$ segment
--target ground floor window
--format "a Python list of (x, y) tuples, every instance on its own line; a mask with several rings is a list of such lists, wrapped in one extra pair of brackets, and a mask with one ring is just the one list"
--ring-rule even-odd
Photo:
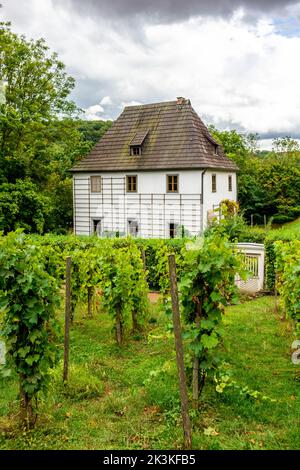
[(178, 227), (178, 224), (177, 224), (173, 222), (171, 223), (169, 223), (169, 237), (171, 238), (175, 238), (176, 236), (177, 231)]
[(138, 234), (138, 224), (137, 220), (133, 219), (129, 219), (128, 222), (128, 234), (134, 237), (136, 237)]
[(102, 226), (101, 228), (102, 223), (101, 219), (92, 219), (92, 234), (94, 235), (101, 236)]

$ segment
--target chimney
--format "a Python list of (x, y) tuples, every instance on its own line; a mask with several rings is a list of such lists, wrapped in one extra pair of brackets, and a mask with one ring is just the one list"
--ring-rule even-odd
[(183, 98), (185, 97), (177, 97), (177, 105), (190, 104), (190, 100), (188, 99)]

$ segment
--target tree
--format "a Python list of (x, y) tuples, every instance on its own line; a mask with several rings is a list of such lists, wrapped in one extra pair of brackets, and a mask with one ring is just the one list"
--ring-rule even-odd
[(284, 136), (286, 137), (280, 137), (273, 139), (272, 145), (272, 149), (274, 153), (294, 154), (296, 152), (300, 152), (300, 147), (297, 141), (288, 136)]
[(74, 79), (66, 74), (64, 64), (60, 61), (55, 53), (51, 54), (43, 39), (27, 41), (24, 36), (19, 36), (11, 32), (9, 24), (0, 23), (0, 77), (5, 84), (4, 91), (4, 102), (0, 107), (0, 178), (4, 181), (14, 182), (16, 178), (25, 176), (27, 167), (35, 150), (35, 135), (40, 133), (52, 122), (63, 116), (73, 116), (77, 109), (74, 103), (67, 98), (74, 86)]
[[(68, 97), (74, 86), (74, 79), (66, 74), (64, 64), (60, 61), (55, 53), (51, 53), (44, 40), (40, 39), (36, 41), (30, 40), (11, 32), (9, 24), (0, 23), (0, 75), (2, 82), (0, 97), (0, 186), (4, 194), (1, 200), (5, 207), (0, 208), (2, 215), (9, 212), (7, 200), (13, 204), (11, 210), (16, 209), (16, 218), (2, 220), (1, 225), (6, 231), (20, 223), (28, 231), (52, 230), (61, 232), (66, 231), (72, 226), (72, 185), (70, 168), (91, 149), (98, 135), (102, 135), (109, 126), (111, 122), (87, 123), (78, 119), (80, 111)], [(30, 194), (37, 191), (49, 205), (46, 219), (37, 214), (37, 219), (42, 222), (37, 225), (32, 217), (24, 219), (19, 209), (25, 205), (26, 198), (25, 187), (21, 188), (18, 182), (21, 178), (31, 182), (35, 185), (29, 188)], [(18, 203), (11, 201), (7, 186), (1, 186), (1, 183), (16, 184), (15, 190), (18, 196)], [(20, 194), (24, 196), (24, 205), (19, 198)], [(44, 208), (41, 213), (46, 214)], [(13, 188), (9, 186), (11, 193)]]
[(91, 143), (93, 145), (95, 145), (108, 129), (111, 127), (112, 123), (110, 120), (106, 121), (99, 120), (95, 121), (90, 121), (78, 120), (77, 128), (83, 137), (84, 140)]
[(234, 130), (228, 131), (220, 131), (211, 126), (211, 131), (215, 139), (219, 141), (228, 157), (235, 161), (239, 167), (238, 178), (238, 198), (242, 212), (249, 222), (252, 215), (256, 224), (264, 223), (264, 216), (273, 217), (274, 222), (282, 223), (293, 219), (300, 214), (300, 149), (298, 143), (289, 137), (278, 138), (273, 140), (273, 151), (264, 153), (256, 151), (257, 135), (252, 134), (244, 135)]
[(22, 227), (26, 232), (34, 232), (43, 233), (46, 222), (53, 210), (50, 198), (40, 193), (36, 185), (29, 180), (17, 180), (16, 184), (8, 183), (3, 183), (0, 187), (0, 229), (6, 233)]

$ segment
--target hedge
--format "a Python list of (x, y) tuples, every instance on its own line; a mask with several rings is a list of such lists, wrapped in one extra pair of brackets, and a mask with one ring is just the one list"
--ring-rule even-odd
[(273, 291), (275, 286), (275, 269), (276, 257), (274, 243), (277, 241), (290, 242), (296, 240), (300, 240), (300, 233), (290, 229), (282, 228), (283, 229), (271, 230), (265, 240), (265, 268), (266, 284), (266, 288)]

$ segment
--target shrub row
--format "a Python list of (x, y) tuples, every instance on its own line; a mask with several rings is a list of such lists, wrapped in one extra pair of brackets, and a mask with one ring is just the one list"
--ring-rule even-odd
[(144, 250), (146, 259), (147, 278), (150, 290), (161, 290), (163, 280), (164, 270), (160, 269), (159, 261), (163, 256), (165, 249), (173, 252), (179, 256), (186, 242), (186, 239), (136, 239), (124, 238), (104, 239), (90, 236), (60, 235), (47, 234), (43, 236), (37, 235), (28, 235), (27, 237), (36, 244), (50, 246), (56, 250), (59, 254), (71, 255), (76, 250), (87, 250), (93, 247), (109, 247), (120, 248), (125, 247), (133, 241), (140, 250)]
[(290, 229), (282, 228), (283, 229), (272, 230), (268, 235), (265, 240), (265, 269), (266, 285), (267, 289), (274, 290), (275, 286), (276, 266), (276, 259), (275, 242), (279, 241), (286, 242), (291, 242), (295, 240), (300, 240), (300, 232), (298, 233)]
[(276, 255), (276, 261), (275, 265), (277, 276), (277, 285), (281, 300), (287, 316), (291, 318), (295, 322), (297, 331), (300, 330), (300, 240), (295, 240), (291, 242), (278, 241), (274, 243), (274, 251)]

